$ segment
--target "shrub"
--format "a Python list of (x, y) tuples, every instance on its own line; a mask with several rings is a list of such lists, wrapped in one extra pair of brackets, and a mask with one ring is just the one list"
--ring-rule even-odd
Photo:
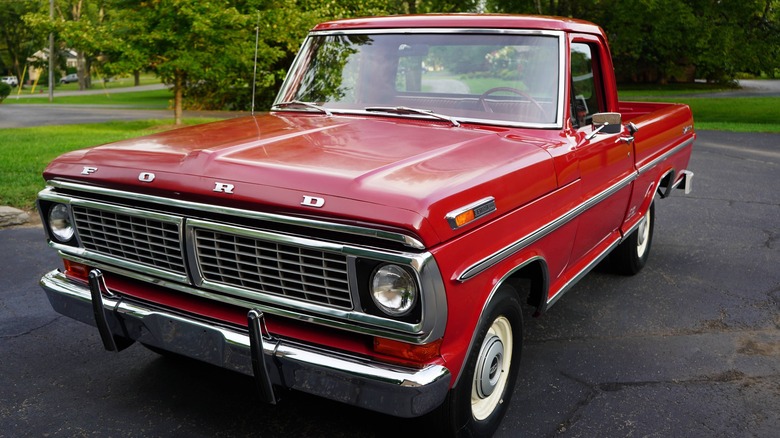
[(0, 82), (0, 103), (7, 97), (9, 96), (12, 90), (11, 86), (3, 82)]

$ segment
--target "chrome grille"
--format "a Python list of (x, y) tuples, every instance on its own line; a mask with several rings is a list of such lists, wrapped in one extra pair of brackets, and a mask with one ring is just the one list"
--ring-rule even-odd
[(116, 212), (81, 206), (73, 206), (73, 215), (80, 239), (85, 249), (100, 254), (181, 274), (187, 274), (181, 248), (180, 228), (178, 223)]
[(203, 278), (207, 281), (252, 291), (256, 291), (343, 309), (352, 309), (352, 303), (348, 283), (347, 258), (343, 254), (333, 253), (231, 234), (219, 231), (198, 228), (194, 230), (197, 260)]

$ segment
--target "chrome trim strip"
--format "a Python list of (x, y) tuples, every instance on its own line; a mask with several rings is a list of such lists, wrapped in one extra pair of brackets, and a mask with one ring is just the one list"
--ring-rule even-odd
[(53, 192), (53, 188), (59, 188), (146, 202), (156, 204), (207, 212), (261, 220), (291, 225), (308, 227), (322, 230), (375, 238), (399, 243), (414, 249), (425, 249), (424, 245), (420, 240), (408, 235), (392, 232), (351, 225), (344, 225), (336, 223), (270, 213), (266, 213), (180, 200), (138, 193), (127, 192), (118, 190), (58, 180), (48, 180), (46, 188), (39, 193), (39, 198), (58, 202), (63, 197)]
[[(299, 343), (275, 337), (262, 345), (262, 353), (269, 366), (268, 377), (273, 384), (384, 413), (402, 417), (420, 416), (432, 410), (442, 403), (449, 389), (450, 371), (442, 365), (428, 365), (421, 368), (406, 367)], [(137, 341), (251, 376), (253, 375), (250, 335), (247, 328), (241, 329), (221, 326), (186, 315), (152, 307), (133, 301), (102, 296), (103, 306), (110, 326), (125, 327), (126, 335)], [(91, 325), (95, 325), (89, 288), (84, 284), (69, 280), (65, 275), (55, 270), (44, 275), (40, 282), (54, 309), (61, 314)]]
[(544, 311), (546, 311), (550, 307), (567, 292), (579, 281), (584, 277), (596, 266), (609, 255), (609, 254), (622, 240), (622, 238), (618, 238), (601, 253), (587, 265), (577, 274), (573, 278), (566, 282), (562, 288), (552, 297), (547, 299)]
[(638, 228), (640, 223), (642, 222), (642, 218), (647, 214), (647, 209), (640, 217), (639, 215), (639, 220), (633, 225), (624, 233), (622, 233), (624, 239), (627, 235), (628, 237), (632, 232)]
[(490, 34), (513, 35), (541, 35), (562, 37), (565, 31), (518, 28), (467, 28), (445, 27), (397, 28), (378, 28), (366, 27), (364, 28), (315, 30), (310, 31), (309, 35), (323, 36), (338, 35), (350, 35), (373, 34), (387, 35), (390, 34)]
[(694, 137), (684, 141), (680, 144), (674, 147), (660, 156), (654, 159), (650, 162), (644, 165), (640, 168), (638, 168), (638, 175), (642, 175), (644, 173), (648, 171), (659, 163), (663, 161), (676, 153), (681, 150), (690, 145), (694, 142)]
[[(113, 266), (121, 269), (125, 269), (142, 271), (159, 278), (153, 279), (153, 283), (160, 283), (161, 279), (174, 282), (187, 283), (190, 279), (186, 276), (176, 274), (153, 267), (111, 257), (89, 251), (83, 248), (70, 246), (57, 243), (49, 239), (49, 246), (59, 251), (61, 255), (66, 254), (84, 261), (84, 263), (93, 266), (99, 266), (94, 262), (103, 263), (109, 263)], [(89, 262), (85, 262), (88, 258)]]
[[(459, 275), (457, 281), (465, 282), (500, 262), (513, 255), (559, 228), (584, 212), (607, 198), (613, 194), (627, 186), (637, 178), (636, 172), (633, 172), (622, 179), (593, 197), (585, 201), (562, 215), (530, 233), (522, 237), (511, 244), (470, 266)], [(575, 185), (576, 181), (571, 183)]]

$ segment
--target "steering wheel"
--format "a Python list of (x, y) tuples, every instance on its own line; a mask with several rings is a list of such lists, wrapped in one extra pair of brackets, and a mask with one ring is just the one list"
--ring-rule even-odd
[(536, 108), (541, 112), (542, 117), (546, 119), (547, 116), (545, 111), (538, 101), (528, 94), (518, 89), (510, 87), (496, 87), (487, 90), (481, 94), (478, 100), (481, 104), (485, 112), (493, 112), (492, 107), (491, 109), (486, 100), (487, 96), (494, 93), (499, 92), (508, 92), (516, 94), (527, 99), (536, 106)]

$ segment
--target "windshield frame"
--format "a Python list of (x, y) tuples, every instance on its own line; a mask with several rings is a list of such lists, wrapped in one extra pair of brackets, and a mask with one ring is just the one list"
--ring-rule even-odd
[[(372, 29), (361, 29), (327, 30), (309, 32), (287, 74), (274, 102), (274, 106), (283, 101), (283, 97), (289, 94), (292, 87), (296, 86), (296, 78), (303, 74), (306, 63), (304, 55), (308, 50), (315, 38), (326, 36), (357, 35), (450, 34), (507, 35), (539, 36), (554, 37), (558, 39), (558, 70), (556, 111), (554, 121), (549, 123), (516, 122), (504, 120), (466, 117), (459, 116), (455, 117), (459, 122), (466, 123), (489, 125), (549, 129), (562, 129), (564, 124), (565, 88), (565, 80), (567, 68), (565, 31), (556, 30), (461, 28), (410, 28)], [(354, 109), (327, 108), (334, 114), (345, 114), (365, 116), (374, 116), (412, 118), (432, 118), (421, 114), (387, 114)], [(309, 111), (305, 109), (281, 108), (273, 111)]]

